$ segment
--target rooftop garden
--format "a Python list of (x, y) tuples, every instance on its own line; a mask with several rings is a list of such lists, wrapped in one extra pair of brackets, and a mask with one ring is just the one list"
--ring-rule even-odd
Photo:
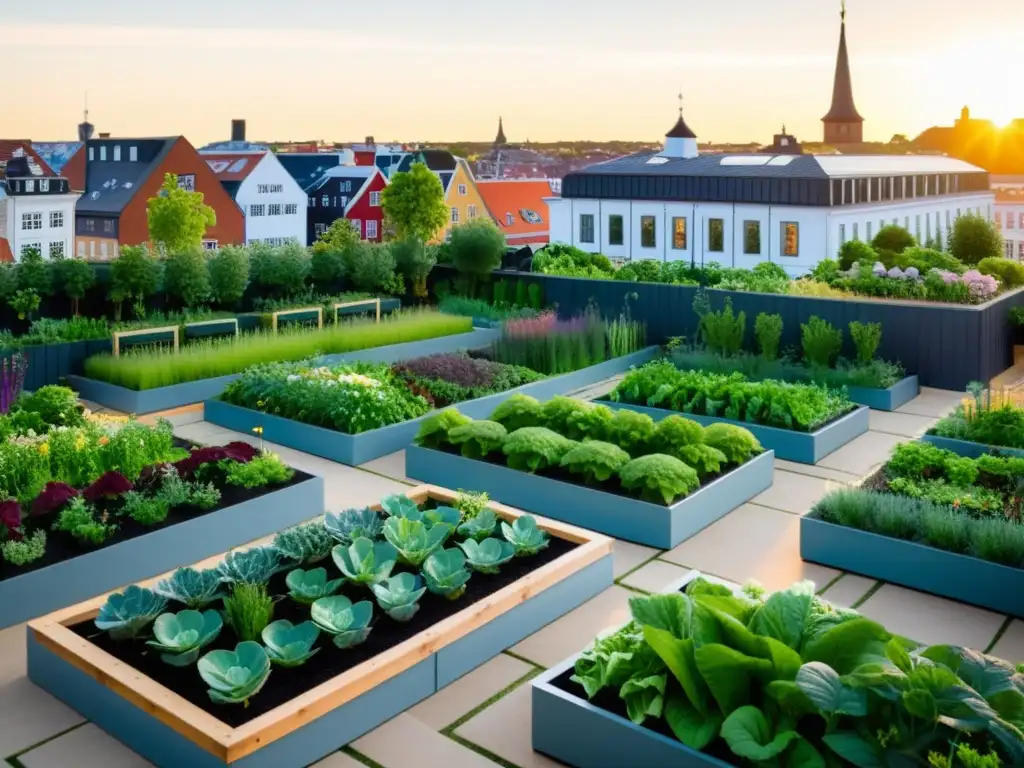
[(973, 382), (968, 391), (968, 401), (959, 405), (953, 413), (942, 419), (927, 432), (931, 435), (974, 443), (987, 447), (1024, 450), (1024, 408), (1019, 397), (1011, 392), (994, 392), (985, 388), (980, 382)]

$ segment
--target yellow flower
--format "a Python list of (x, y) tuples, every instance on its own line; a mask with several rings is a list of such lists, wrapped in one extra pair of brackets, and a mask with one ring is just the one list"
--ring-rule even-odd
[(85, 437), (83, 435), (79, 435), (76, 439), (74, 443), (74, 448), (80, 451), (85, 447), (86, 443)]
[(253, 432), (258, 435), (262, 435), (264, 430), (262, 426), (257, 426), (252, 429)]
[(44, 442), (38, 446), (38, 451), (40, 455), (45, 456), (49, 454), (49, 444)]

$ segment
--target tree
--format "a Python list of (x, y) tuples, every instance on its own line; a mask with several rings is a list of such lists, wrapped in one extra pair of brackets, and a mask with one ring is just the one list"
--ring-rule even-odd
[(444, 200), (444, 190), (439, 178), (422, 163), (414, 163), (409, 171), (397, 174), (383, 191), (381, 202), (390, 227), (394, 229), (396, 239), (416, 237), (425, 242), (430, 241), (449, 221), (450, 212)]
[(312, 246), (312, 250), (314, 254), (330, 251), (342, 251), (347, 247), (359, 241), (360, 237), (354, 228), (351, 221), (347, 219), (341, 218), (335, 220), (326, 231), (320, 234)]
[(917, 244), (914, 237), (905, 229), (897, 225), (887, 225), (880, 229), (872, 241), (872, 246), (877, 250), (885, 250), (900, 253), (906, 249)]
[(96, 282), (96, 273), (93, 265), (81, 259), (75, 258), (66, 258), (55, 262), (53, 266), (57, 280), (66, 296), (71, 300), (73, 316), (79, 316), (79, 302)]
[(177, 297), (187, 309), (199, 307), (208, 302), (210, 295), (210, 280), (206, 255), (199, 247), (185, 251), (176, 252), (168, 257), (165, 264), (165, 288), (168, 295)]
[(1000, 257), (1004, 255), (1002, 236), (993, 222), (980, 215), (968, 214), (957, 217), (950, 234), (948, 244), (950, 253), (965, 264), (975, 264), (987, 257)]
[(505, 237), (490, 220), (478, 219), (453, 228), (450, 244), (452, 263), (467, 281), (474, 292), (478, 282), (489, 277), (490, 273), (499, 266), (506, 247)]
[(119, 257), (111, 263), (111, 279), (109, 293), (110, 298), (115, 304), (115, 320), (120, 320), (122, 303), (125, 299), (132, 301), (134, 311), (137, 317), (141, 318), (145, 316), (145, 299), (159, 290), (161, 274), (161, 264), (152, 256), (148, 246), (122, 246)]
[(228, 246), (218, 250), (209, 263), (210, 282), (212, 295), (215, 301), (222, 306), (233, 306), (242, 298), (249, 283), (250, 265), (249, 253), (244, 247)]
[(178, 176), (166, 173), (163, 185), (157, 195), (149, 200), (147, 206), (150, 241), (162, 246), (166, 253), (181, 253), (201, 248), (203, 237), (208, 227), (216, 225), (215, 211), (204, 203), (204, 194), (190, 191), (178, 187)]
[(411, 237), (390, 244), (397, 268), (406, 279), (414, 296), (424, 299), (427, 295), (427, 277), (436, 263), (435, 251), (424, 246), (423, 242), (417, 238)]
[(903, 134), (895, 134), (890, 140), (890, 144), (908, 144), (909, 140), (907, 136)]

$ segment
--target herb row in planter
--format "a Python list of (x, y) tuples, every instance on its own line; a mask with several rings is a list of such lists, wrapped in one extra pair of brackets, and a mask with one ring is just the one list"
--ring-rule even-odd
[(181, 568), (149, 590), (135, 585), (109, 597), (94, 621), (75, 625), (74, 631), (230, 725), (239, 726), (405, 640), (570, 551), (576, 545), (547, 535), (528, 514), (507, 523), (486, 507), (486, 496), (461, 494), (454, 507), (418, 504), (404, 495), (384, 498), (381, 511), (352, 509), (280, 532), (269, 546), (229, 552), (217, 566), (206, 571)]
[(445, 410), (424, 421), (415, 441), (418, 445), (557, 479), (670, 506), (700, 487), (763, 452), (762, 446), (750, 432), (735, 425), (717, 424), (706, 427), (680, 416), (671, 416), (656, 424), (648, 415), (626, 410), (612, 411), (608, 407), (559, 396), (543, 404), (533, 398), (517, 393), (496, 408), (489, 420), (474, 420), (453, 409)]
[(1024, 408), (1011, 392), (993, 392), (985, 388), (981, 382), (971, 382), (967, 392), (972, 402), (959, 405), (953, 413), (939, 421), (928, 433), (936, 436), (978, 443), (985, 446), (1019, 449), (1024, 449)]

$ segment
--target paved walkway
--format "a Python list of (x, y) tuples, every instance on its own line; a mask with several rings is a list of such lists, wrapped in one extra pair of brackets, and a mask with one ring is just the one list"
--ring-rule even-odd
[[(884, 461), (894, 444), (920, 435), (959, 401), (961, 393), (924, 389), (919, 397), (894, 413), (871, 412), (870, 431), (812, 467), (777, 460), (773, 487), (669, 552), (619, 541), (615, 545), (616, 585), (423, 702), (317, 764), (317, 768), (357, 768), (362, 765), (389, 768), (545, 768), (559, 764), (531, 750), (529, 679), (580, 650), (600, 631), (627, 619), (627, 600), (633, 593), (659, 590), (694, 568), (738, 583), (754, 578), (770, 589), (783, 588), (798, 579), (811, 579), (833, 603), (853, 607), (895, 631), (924, 643), (951, 643), (988, 651), (1013, 662), (1024, 660), (1024, 623), (999, 614), (808, 563), (799, 558), (799, 519), (827, 490), (850, 483)], [(23, 626), (0, 632), (0, 760), (26, 768), (133, 768), (150, 764), (26, 680)], [(329, 510), (370, 504), (406, 486), (402, 452), (353, 468), (269, 444), (288, 464), (325, 477)], [(179, 436), (215, 445), (236, 439), (257, 440), (202, 421), (201, 410), (193, 407), (168, 414)], [(593, 398), (610, 388), (610, 383), (579, 394)]]

